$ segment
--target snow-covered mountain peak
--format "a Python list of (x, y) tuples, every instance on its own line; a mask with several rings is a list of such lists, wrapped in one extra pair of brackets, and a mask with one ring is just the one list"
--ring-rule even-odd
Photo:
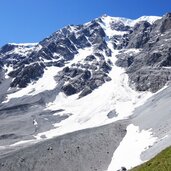
[(7, 44), (18, 46), (31, 46), (29, 47), (33, 46), (31, 47), (38, 45), (38, 43), (9, 43)]
[(126, 26), (128, 26), (132, 27), (137, 23), (142, 21), (146, 21), (150, 23), (151, 24), (152, 24), (157, 20), (163, 18), (159, 16), (143, 16), (137, 19), (132, 19), (121, 17), (115, 17), (109, 16), (105, 14), (106, 15), (102, 15), (100, 18), (104, 23), (108, 25), (108, 24), (115, 23), (122, 23)]
[(132, 19), (121, 17), (115, 17), (109, 16), (105, 14), (100, 17), (94, 20), (99, 23), (105, 32), (108, 37), (111, 38), (115, 36), (122, 36), (126, 34), (129, 34), (129, 32), (134, 29), (132, 28), (138, 23), (143, 21), (147, 21), (148, 23), (153, 24), (156, 20), (161, 19), (161, 17), (155, 16), (143, 16), (137, 19)]
[(106, 15), (104, 15), (101, 17), (100, 18), (105, 24), (114, 23), (120, 23), (121, 21), (124, 25), (128, 25), (134, 20), (122, 17), (114, 17)]
[(132, 22), (133, 25), (137, 23), (142, 21), (146, 21), (150, 23), (151, 24), (152, 24), (157, 20), (161, 19), (163, 17), (157, 16), (143, 16), (137, 19)]
[(16, 54), (17, 55), (21, 57), (25, 57), (29, 55), (30, 53), (31, 55), (31, 52), (39, 50), (42, 47), (37, 43), (9, 43), (5, 45), (0, 49), (0, 54), (1, 52), (3, 56), (6, 55)]

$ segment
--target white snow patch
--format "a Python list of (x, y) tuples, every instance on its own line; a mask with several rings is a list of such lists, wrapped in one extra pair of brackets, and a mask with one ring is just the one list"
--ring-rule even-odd
[(130, 53), (134, 53), (132, 54), (138, 53), (143, 49), (138, 48), (140, 49), (131, 48), (129, 49), (123, 50), (123, 52)]
[(38, 122), (34, 119), (33, 122), (33, 126), (34, 124), (37, 128), (38, 125)]
[(145, 161), (142, 161), (140, 157), (142, 152), (146, 150), (151, 146), (157, 141), (157, 137), (153, 137), (151, 130), (144, 130), (140, 131), (138, 126), (133, 126), (135, 125), (131, 124), (127, 127), (127, 133), (123, 140), (122, 141), (119, 146), (116, 150), (113, 155), (112, 161), (109, 166), (107, 171), (116, 171), (122, 167), (123, 166), (127, 168), (127, 169), (131, 169), (131, 168), (136, 166), (144, 162)]
[(125, 25), (130, 25), (133, 21), (134, 20), (122, 17), (112, 17), (107, 15), (103, 15), (101, 18), (103, 22), (107, 24), (116, 23), (120, 23), (121, 22)]
[(10, 43), (8, 44), (19, 46), (35, 46), (39, 44), (37, 43)]
[(92, 47), (87, 47), (89, 48), (78, 49), (78, 53), (76, 54), (72, 60), (72, 61), (67, 62), (65, 63), (65, 67), (69, 66), (69, 67), (74, 64), (84, 64), (85, 63), (84, 59), (88, 56), (93, 54), (94, 50), (94, 48)]
[(2, 103), (5, 103), (14, 98), (18, 98), (23, 96), (25, 95), (29, 96), (30, 95), (35, 95), (46, 90), (53, 90), (56, 86), (57, 84), (55, 80), (54, 81), (54, 76), (57, 75), (58, 71), (62, 70), (60, 69), (62, 68), (54, 67), (48, 67), (45, 71), (42, 78), (41, 78), (37, 81), (30, 84), (25, 88), (19, 89), (17, 92), (13, 93), (7, 95), (7, 100)]
[(142, 21), (146, 21), (150, 23), (151, 24), (152, 24), (157, 20), (163, 18), (160, 16), (141, 16), (141, 17), (136, 19), (132, 19), (121, 17), (112, 17), (107, 15), (103, 15), (101, 18), (103, 22), (109, 24), (113, 23), (117, 23), (122, 22), (125, 26), (129, 26), (132, 27), (137, 23)]
[(2, 150), (6, 149), (6, 146), (0, 146), (0, 150)]
[(135, 25), (137, 23), (142, 21), (146, 21), (150, 23), (151, 24), (152, 24), (157, 20), (161, 19), (163, 17), (157, 16), (143, 16), (133, 21), (131, 25)]
[(59, 57), (59, 54), (55, 52), (53, 53), (53, 57)]
[[(103, 22), (103, 25), (100, 21), (99, 23), (105, 32), (108, 37), (113, 37), (115, 35), (123, 35), (127, 33), (126, 31), (119, 31), (112, 29), (112, 24), (118, 22), (118, 23), (123, 21), (122, 18), (116, 17), (104, 16), (106, 17), (101, 17), (101, 18)], [(124, 21), (125, 23), (126, 18)], [(127, 20), (129, 20), (128, 18)]]
[(80, 63), (84, 64), (84, 59), (88, 56), (93, 54), (94, 48), (92, 47), (87, 47), (89, 48), (80, 49), (78, 50), (78, 54), (75, 55), (73, 60), (67, 65), (65, 66), (70, 66), (75, 63), (75, 64)]
[(13, 71), (13, 67), (12, 66), (8, 66), (7, 68), (6, 64), (3, 69), (5, 70), (5, 79), (11, 78), (7, 75), (12, 71)]
[(31, 140), (23, 140), (10, 145), (8, 146), (12, 147), (21, 145), (26, 144), (30, 144), (31, 142), (31, 144), (35, 142), (35, 140), (33, 139)]
[(115, 24), (122, 24), (126, 26), (135, 27), (133, 26), (141, 21), (146, 21), (150, 23), (151, 24), (152, 24), (157, 20), (162, 18), (158, 16), (143, 16), (137, 19), (134, 19), (136, 20), (120, 17), (113, 17), (105, 15), (101, 17), (101, 19), (103, 23), (103, 25), (100, 21), (99, 23), (104, 30), (107, 36), (110, 37), (114, 36), (115, 35), (121, 35), (121, 36), (127, 33), (126, 31), (118, 31), (112, 28), (112, 25)]

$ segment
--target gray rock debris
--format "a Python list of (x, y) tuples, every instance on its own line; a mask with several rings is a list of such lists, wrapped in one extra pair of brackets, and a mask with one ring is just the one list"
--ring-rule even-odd
[(127, 121), (120, 121), (115, 123), (101, 127), (88, 129), (68, 134), (45, 141), (12, 153), (4, 156), (0, 156), (0, 171), (18, 171), (20, 170), (25, 171), (57, 171), (55, 170), (62, 171), (102, 171), (107, 170), (109, 164), (110, 164), (113, 153), (119, 144), (126, 133)]

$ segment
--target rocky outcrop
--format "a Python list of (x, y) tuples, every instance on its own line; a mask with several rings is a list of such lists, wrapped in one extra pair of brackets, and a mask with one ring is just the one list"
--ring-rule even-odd
[[(60, 71), (56, 77), (58, 83), (59, 82), (70, 82), (62, 87), (62, 91), (67, 95), (72, 95), (76, 93), (82, 93), (78, 96), (81, 97), (82, 97), (90, 93), (95, 89), (102, 85), (104, 83), (111, 80), (108, 74), (112, 67), (112, 65), (111, 63), (104, 60), (98, 62), (97, 61), (90, 64), (82, 65), (73, 64), (71, 67), (65, 67), (61, 72)], [(92, 56), (93, 56), (93, 60), (94, 58), (98, 58), (98, 56), (95, 57), (95, 55), (92, 55), (85, 58), (86, 62), (89, 58), (90, 59), (89, 62), (92, 62)], [(100, 57), (102, 56), (101, 54)]]
[(133, 48), (140, 50), (135, 53), (123, 52), (118, 55), (118, 60), (116, 63), (118, 66), (125, 67), (130, 79), (130, 84), (139, 91), (144, 91), (149, 90), (153, 92), (157, 91), (164, 86), (167, 82), (171, 80), (170, 74), (171, 72), (171, 67), (170, 69), (171, 63), (171, 31), (170, 27), (171, 19), (170, 14), (166, 14), (162, 19), (158, 20), (152, 25), (146, 22), (139, 23), (133, 28), (133, 32), (129, 36), (129, 42), (125, 49)]
[(122, 168), (116, 171), (126, 171), (128, 170), (124, 167), (120, 167)]
[(166, 33), (165, 32), (170, 30), (171, 28), (171, 13), (166, 14), (163, 18), (162, 21), (162, 23), (160, 28), (160, 32), (162, 33)]
[(12, 80), (11, 87), (16, 87), (17, 85), (21, 88), (23, 88), (27, 86), (29, 82), (30, 83), (32, 80), (36, 80), (38, 79), (43, 75), (45, 66), (44, 65), (43, 63), (37, 63), (30, 65), (22, 68), (22, 66), (16, 70), (15, 70), (8, 74), (16, 79)]

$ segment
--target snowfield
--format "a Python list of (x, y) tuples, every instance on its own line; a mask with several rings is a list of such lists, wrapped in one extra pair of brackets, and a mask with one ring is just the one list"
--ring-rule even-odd
[[(148, 92), (138, 92), (129, 87), (128, 80), (128, 75), (126, 74), (124, 69), (116, 66), (115, 63), (117, 59), (116, 56), (119, 51), (117, 50), (113, 50), (111, 59), (113, 63), (112, 71), (108, 74), (112, 79), (111, 81), (107, 82), (87, 96), (86, 96), (78, 100), (78, 94), (67, 97), (62, 93), (59, 94), (54, 101), (47, 104), (47, 109), (53, 111), (62, 109), (64, 111), (56, 113), (61, 116), (68, 114), (69, 116), (68, 118), (59, 123), (54, 124), (55, 128), (49, 131), (40, 133), (34, 136), (39, 140), (43, 138), (40, 137), (52, 138), (58, 135), (61, 135), (66, 133), (88, 128), (96, 127), (99, 126), (114, 122), (115, 121), (128, 118), (133, 112), (135, 108), (143, 104), (148, 98), (152, 96), (152, 93)], [(91, 50), (86, 48), (84, 52), (82, 49), (80, 56), (84, 56), (84, 54), (88, 54)], [(109, 112), (113, 112), (114, 117), (108, 117)], [(113, 46), (109, 42), (109, 47)]]
[(122, 141), (119, 146), (114, 153), (113, 156), (111, 163), (107, 171), (116, 171), (120, 168), (124, 166), (125, 167), (128, 169), (130, 169), (146, 161), (142, 161), (140, 157), (142, 152), (146, 150), (151, 146), (157, 141), (157, 137), (153, 137), (151, 130), (144, 130), (140, 131), (138, 126), (133, 126), (135, 125), (131, 124), (127, 127), (127, 133), (123, 140)]

